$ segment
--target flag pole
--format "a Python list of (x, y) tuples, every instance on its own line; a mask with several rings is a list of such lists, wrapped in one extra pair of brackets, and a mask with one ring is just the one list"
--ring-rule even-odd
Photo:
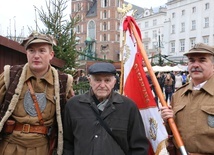
[[(129, 22), (130, 26), (140, 50), (144, 61), (145, 63), (150, 76), (156, 92), (159, 98), (162, 105), (163, 106), (168, 106), (165, 100), (162, 92), (156, 77), (152, 69), (152, 67), (149, 61), (145, 51), (143, 47), (142, 42), (134, 25), (131, 21), (130, 24)], [(185, 148), (182, 140), (175, 123), (173, 118), (169, 118), (168, 121), (170, 128), (171, 129), (174, 136), (176, 142), (179, 148), (182, 155), (187, 155), (187, 152)]]

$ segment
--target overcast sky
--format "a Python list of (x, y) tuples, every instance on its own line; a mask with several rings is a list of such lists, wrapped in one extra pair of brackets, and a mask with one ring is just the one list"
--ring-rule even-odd
[[(5, 36), (7, 35), (18, 36), (21, 34), (24, 36), (28, 35), (28, 27), (33, 27), (31, 28), (36, 29), (35, 23), (36, 15), (34, 6), (41, 8), (42, 5), (44, 9), (46, 9), (45, 0), (5, 0), (1, 2), (0, 9), (0, 35)], [(166, 0), (124, 0), (127, 2), (132, 3), (141, 7), (145, 7), (149, 8), (152, 7), (157, 7), (161, 5), (163, 5), (168, 1)], [(68, 15), (69, 15), (71, 10), (67, 9), (67, 11), (63, 14)], [(43, 24), (38, 20), (37, 21), (40, 28)], [(70, 4), (70, 0), (68, 6), (68, 8), (70, 8), (71, 2)], [(38, 14), (37, 17), (38, 19)]]

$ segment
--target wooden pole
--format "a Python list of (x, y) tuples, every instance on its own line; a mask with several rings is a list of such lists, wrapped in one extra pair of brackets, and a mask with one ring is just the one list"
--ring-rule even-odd
[[(133, 23), (130, 23), (130, 26), (140, 50), (145, 64), (146, 64), (147, 69), (150, 76), (156, 92), (160, 101), (163, 107), (164, 106), (168, 106), (164, 98), (164, 96), (162, 92), (156, 77), (152, 69), (152, 67), (149, 61), (145, 51), (143, 47), (142, 41), (141, 40), (135, 27)], [(173, 118), (169, 118), (168, 121), (170, 127), (174, 136), (176, 142), (179, 148), (182, 155), (187, 155), (187, 153), (182, 140), (175, 123)]]

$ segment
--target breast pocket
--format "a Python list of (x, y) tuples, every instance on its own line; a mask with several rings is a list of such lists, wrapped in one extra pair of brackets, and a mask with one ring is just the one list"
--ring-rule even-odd
[(214, 107), (210, 106), (202, 106), (201, 109), (204, 113), (204, 119), (206, 120), (203, 120), (207, 123), (205, 124), (208, 124), (209, 128), (212, 128), (214, 131)]
[(122, 140), (123, 142), (123, 140), (127, 141), (127, 136), (128, 124), (128, 120), (117, 118), (113, 118), (115, 119), (111, 119), (109, 125), (109, 127), (114, 135), (115, 136)]
[(186, 105), (175, 105), (177, 106), (173, 107), (174, 114), (177, 115), (179, 112), (180, 111), (184, 109)]
[(173, 106), (174, 116), (175, 121), (176, 119), (176, 123), (179, 127), (180, 124), (181, 126), (183, 121), (180, 120), (185, 120), (185, 116), (186, 117), (184, 112), (180, 112), (183, 111), (185, 109), (186, 105), (184, 104), (182, 105), (176, 105), (174, 108)]

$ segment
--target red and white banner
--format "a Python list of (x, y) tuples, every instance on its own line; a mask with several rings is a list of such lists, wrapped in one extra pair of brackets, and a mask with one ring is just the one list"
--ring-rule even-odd
[(147, 137), (152, 145), (152, 148), (155, 154), (159, 154), (161, 150), (165, 147), (165, 140), (167, 139), (168, 135), (159, 112), (151, 90), (145, 73), (143, 69), (143, 60), (142, 55), (137, 44), (133, 35), (132, 36), (132, 31), (130, 25), (130, 21), (134, 25), (141, 39), (142, 40), (139, 28), (135, 22), (134, 18), (131, 16), (127, 16), (123, 23), (123, 29), (126, 33), (124, 37), (125, 39), (123, 46), (124, 52), (123, 50), (124, 62), (124, 73), (123, 94), (132, 99), (137, 105), (140, 111), (142, 118), (143, 119)]

